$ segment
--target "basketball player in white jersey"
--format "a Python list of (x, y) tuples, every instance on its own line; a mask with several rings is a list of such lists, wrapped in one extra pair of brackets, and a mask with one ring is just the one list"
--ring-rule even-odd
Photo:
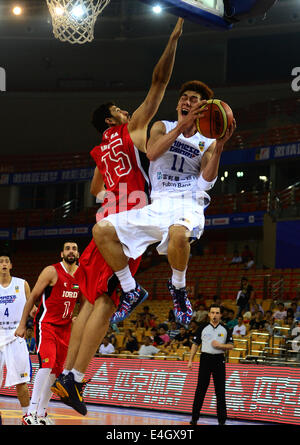
[[(149, 245), (160, 242), (157, 248), (159, 254), (167, 255), (172, 271), (172, 276), (168, 283), (168, 288), (173, 299), (175, 316), (180, 323), (189, 324), (192, 314), (192, 306), (187, 297), (186, 282), (186, 273), (190, 252), (190, 238), (200, 238), (205, 226), (204, 210), (210, 201), (210, 196), (205, 192), (213, 187), (217, 179), (219, 164), (224, 145), (231, 136), (236, 126), (235, 120), (222, 139), (215, 140), (203, 137), (197, 130), (195, 120), (202, 117), (201, 109), (208, 99), (213, 98), (213, 91), (201, 81), (190, 81), (182, 85), (176, 110), (178, 118), (176, 122), (160, 121), (153, 124), (147, 146), (147, 156), (150, 160), (149, 175), (152, 187), (151, 204), (141, 209), (108, 216), (94, 226), (93, 235), (98, 248), (106, 261), (118, 276), (122, 289), (133, 279), (128, 266), (128, 258), (136, 258), (144, 253)], [(128, 308), (121, 304), (111, 320), (116, 323), (122, 321), (128, 312)]]
[(6, 253), (0, 253), (0, 386), (2, 385), (4, 364), (6, 368), (6, 374), (5, 387), (16, 386), (17, 395), (24, 415), (29, 407), (30, 397), (27, 383), (31, 380), (31, 363), (27, 346), (24, 338), (15, 337), (14, 332), (20, 321), (25, 304), (30, 295), (30, 288), (27, 282), (23, 279), (11, 276), (12, 263), (10, 256)]

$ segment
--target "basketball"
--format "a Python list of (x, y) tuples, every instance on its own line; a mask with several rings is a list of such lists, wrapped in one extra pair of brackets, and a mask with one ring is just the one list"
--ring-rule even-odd
[(233, 113), (231, 109), (228, 104), (220, 100), (216, 99), (207, 100), (207, 104), (203, 108), (207, 108), (207, 110), (204, 110), (205, 116), (196, 120), (197, 129), (199, 133), (208, 138), (214, 139), (218, 139), (223, 137), (228, 127), (230, 127), (233, 121)]

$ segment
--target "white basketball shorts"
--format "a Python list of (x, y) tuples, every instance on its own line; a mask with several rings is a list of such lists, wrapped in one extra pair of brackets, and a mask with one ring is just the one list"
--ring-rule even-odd
[(10, 387), (19, 384), (29, 382), (31, 378), (31, 363), (27, 346), (26, 342), (23, 338), (17, 337), (15, 340), (5, 345), (0, 347), (0, 387), (3, 379), (3, 372), (4, 364), (6, 367), (6, 374), (5, 387)]
[(146, 250), (149, 245), (159, 242), (157, 249), (158, 253), (162, 255), (166, 255), (168, 246), (169, 236), (169, 228), (173, 225), (184, 225), (189, 231), (191, 237), (200, 238), (204, 230), (205, 221), (204, 212), (204, 205), (202, 205), (195, 199), (187, 199), (182, 196), (178, 198), (167, 198), (155, 199), (151, 204), (140, 209), (132, 209), (132, 210), (110, 215), (101, 221), (109, 221), (115, 228), (119, 239), (123, 246), (123, 251), (127, 257), (135, 259), (142, 255)]

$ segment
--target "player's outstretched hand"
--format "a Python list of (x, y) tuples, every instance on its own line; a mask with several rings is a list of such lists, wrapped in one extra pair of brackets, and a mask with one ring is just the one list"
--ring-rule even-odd
[(184, 115), (179, 125), (181, 132), (182, 133), (191, 129), (195, 124), (196, 119), (201, 118), (205, 116), (204, 112), (206, 108), (202, 108), (206, 105), (207, 101), (203, 100), (201, 101), (195, 105), (191, 106), (191, 107), (189, 111), (186, 115)]
[(175, 40), (179, 39), (180, 35), (181, 37), (183, 27), (184, 19), (179, 17), (176, 24), (174, 29), (171, 35)]
[(26, 326), (19, 325), (16, 330), (14, 334), (14, 335), (19, 337), (24, 338), (26, 333)]

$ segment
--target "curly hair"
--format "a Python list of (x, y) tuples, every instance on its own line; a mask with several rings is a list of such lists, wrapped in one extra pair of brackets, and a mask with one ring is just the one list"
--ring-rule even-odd
[(184, 83), (181, 87), (179, 91), (179, 97), (181, 97), (184, 93), (184, 92), (188, 90), (197, 92), (201, 95), (201, 99), (206, 100), (212, 99), (214, 95), (214, 94), (213, 90), (209, 88), (206, 84), (200, 81), (196, 80), (191, 80), (193, 81), (188, 81)]

